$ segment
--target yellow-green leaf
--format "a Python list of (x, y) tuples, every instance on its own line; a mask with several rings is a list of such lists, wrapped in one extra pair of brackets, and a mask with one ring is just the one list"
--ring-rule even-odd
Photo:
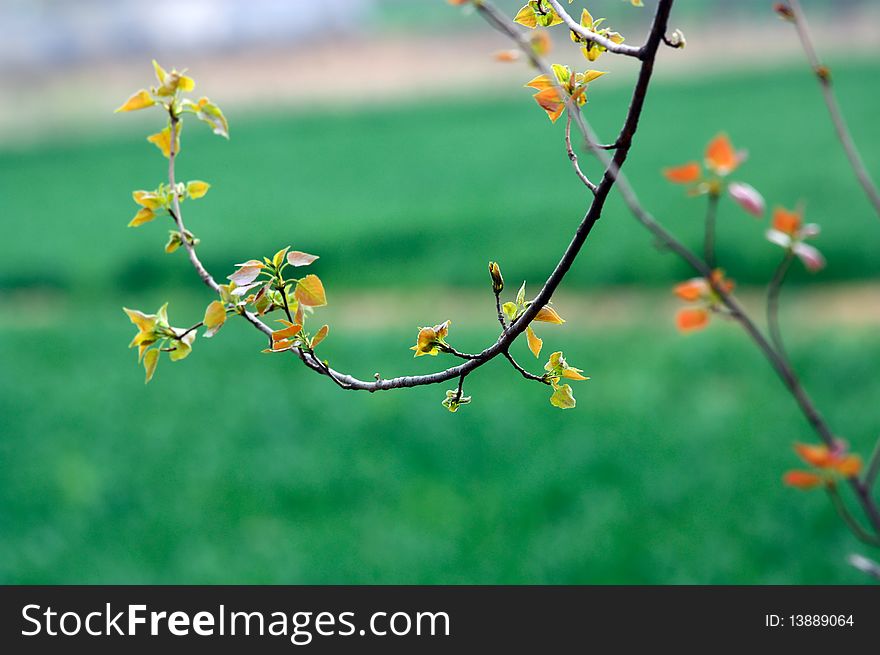
[(207, 307), (203, 321), (206, 329), (203, 336), (209, 338), (215, 334), (225, 322), (226, 318), (226, 312), (224, 303), (216, 300), (210, 303)]
[(273, 266), (278, 267), (283, 263), (286, 254), (290, 247), (290, 245), (276, 252), (271, 261)]
[(137, 213), (133, 219), (129, 222), (128, 227), (137, 227), (153, 220), (156, 216), (152, 209), (142, 207)]
[(525, 5), (519, 10), (514, 19), (515, 22), (531, 29), (535, 29), (537, 25), (537, 19), (534, 10), (529, 5)]
[(298, 281), (295, 289), (294, 296), (302, 305), (313, 307), (323, 306), (327, 304), (325, 292), (322, 282), (316, 275), (310, 274)]
[(159, 85), (164, 85), (166, 80), (167, 74), (163, 67), (154, 59), (152, 62), (156, 76)]
[(554, 406), (563, 409), (568, 409), (576, 407), (576, 401), (573, 395), (570, 385), (564, 384), (565, 385), (556, 386), (555, 390), (550, 399), (550, 403)]
[(195, 180), (187, 183), (186, 190), (188, 197), (192, 199), (198, 199), (203, 197), (208, 191), (211, 185), (201, 180)]
[(530, 325), (526, 329), (527, 339), (529, 348), (537, 359), (540, 355), (543, 342), (534, 332)]
[(510, 321), (515, 320), (518, 312), (518, 307), (515, 303), (511, 302), (505, 302), (502, 307), (503, 311)]
[[(166, 158), (170, 158), (171, 152), (171, 131), (170, 127), (166, 127), (159, 132), (149, 136), (146, 140), (157, 146)], [(180, 132), (182, 124), (178, 123), (176, 129), (174, 148), (175, 155), (180, 152)]]
[(142, 89), (135, 93), (126, 100), (125, 103), (115, 110), (115, 113), (133, 111), (149, 107), (157, 103), (150, 95), (148, 91)]
[(151, 380), (155, 372), (158, 363), (160, 351), (157, 347), (146, 352), (143, 357), (143, 363), (146, 373), (145, 380), (145, 384)]

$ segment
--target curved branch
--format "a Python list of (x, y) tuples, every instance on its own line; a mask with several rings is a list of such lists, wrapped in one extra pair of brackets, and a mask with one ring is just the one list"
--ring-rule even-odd
[[(603, 158), (606, 168), (591, 204), (564, 253), (542, 288), (525, 312), (502, 333), (495, 343), (461, 364), (430, 374), (365, 381), (333, 369), (317, 358), (313, 352), (300, 349), (294, 351), (307, 367), (331, 378), (340, 386), (347, 389), (373, 392), (435, 384), (466, 375), (500, 354), (506, 353), (515, 339), (522, 334), (540, 310), (546, 305), (574, 262), (595, 223), (600, 217), (606, 199), (617, 177), (617, 172), (628, 154), (643, 106), (653, 69), (654, 58), (665, 31), (673, 0), (660, 0), (647, 41), (643, 47), (638, 49), (642, 63), (628, 112), (616, 144), (614, 159)], [(510, 26), (497, 10), (487, 2), (481, 1), (474, 6), (495, 27), (513, 38), (529, 59), (552, 79), (556, 78), (543, 61), (536, 56), (529, 42)], [(220, 288), (198, 259), (193, 246), (184, 239), (191, 263), (205, 284), (218, 293)], [(272, 330), (250, 312), (242, 311), (242, 316), (271, 339)], [(181, 233), (185, 230), (176, 196), (174, 202), (175, 220)], [(174, 185), (174, 154), (172, 150), (169, 167), (169, 182)], [(581, 117), (576, 104), (568, 98), (567, 103), (576, 120)], [(171, 141), (175, 141), (178, 119), (172, 115)]]
[[(596, 43), (610, 52), (622, 55), (629, 56), (644, 60), (647, 55), (646, 49), (622, 44), (618, 44), (603, 36), (587, 29), (572, 18), (557, 0), (544, 0), (550, 4), (568, 28), (579, 36), (583, 38)], [(659, 38), (663, 39), (665, 34), (665, 28)]]

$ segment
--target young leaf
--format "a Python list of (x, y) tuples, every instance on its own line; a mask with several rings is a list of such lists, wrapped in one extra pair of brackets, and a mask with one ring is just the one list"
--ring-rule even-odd
[(286, 254), (290, 247), (290, 245), (276, 252), (271, 261), (272, 265), (277, 268), (283, 263)]
[(128, 98), (120, 107), (116, 109), (114, 113), (133, 111), (149, 107), (157, 103), (150, 95), (148, 91), (142, 89), (137, 92)]
[(555, 386), (555, 390), (550, 399), (552, 405), (561, 409), (575, 408), (576, 402), (569, 384)]
[(137, 227), (153, 220), (156, 216), (152, 209), (142, 207), (137, 213), (133, 219), (128, 223), (128, 227)]
[(210, 303), (207, 307), (203, 321), (206, 329), (203, 336), (210, 339), (222, 326), (226, 319), (226, 313), (224, 304), (216, 299)]
[(511, 302), (505, 302), (502, 307), (503, 311), (509, 320), (513, 321), (516, 319), (518, 312), (518, 307), (515, 303)]
[(539, 357), (543, 343), (542, 339), (537, 336), (532, 329), (531, 326), (527, 326), (526, 330), (528, 345), (531, 351), (537, 359)]
[(303, 305), (312, 307), (325, 306), (327, 302), (324, 287), (320, 280), (316, 275), (310, 274), (299, 280), (294, 293), (295, 298)]
[(525, 301), (525, 296), (526, 284), (524, 281), (517, 293), (515, 303), (516, 301), (516, 305), (522, 306)]
[(541, 308), (535, 317), (535, 321), (559, 324), (565, 323), (565, 320), (561, 318), (553, 308), (545, 305), (545, 306)]
[(329, 326), (325, 324), (318, 331), (312, 339), (311, 346), (313, 349), (320, 343), (325, 339), (329, 332)]
[(290, 337), (295, 336), (300, 333), (303, 325), (293, 324), (286, 321), (280, 321), (288, 326), (280, 330), (273, 331), (272, 336), (273, 343), (274, 342), (286, 340)]
[(292, 251), (287, 254), (287, 259), (288, 263), (296, 267), (299, 267), (309, 265), (320, 257), (299, 251)]
[(237, 287), (244, 287), (252, 283), (260, 274), (263, 267), (262, 263), (256, 260), (250, 260), (242, 264), (238, 264), (239, 270), (226, 278), (235, 283)]
[(158, 363), (160, 351), (157, 347), (146, 352), (143, 357), (143, 363), (146, 373), (145, 384), (151, 380), (155, 372)]
[(202, 198), (208, 191), (211, 185), (203, 181), (197, 180), (187, 182), (186, 188), (186, 192), (189, 198), (194, 199)]
[(520, 9), (514, 19), (515, 22), (529, 28), (534, 29), (537, 27), (537, 19), (534, 10), (527, 4)]
[[(171, 150), (171, 132), (170, 127), (165, 127), (163, 130), (147, 137), (147, 141), (157, 146), (166, 158), (170, 158)], [(175, 137), (174, 150), (175, 154), (180, 153), (180, 133), (182, 124), (178, 123), (175, 133)]]

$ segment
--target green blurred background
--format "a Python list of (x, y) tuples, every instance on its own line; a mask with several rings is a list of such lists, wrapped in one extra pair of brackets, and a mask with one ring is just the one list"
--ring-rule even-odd
[[(217, 278), (232, 272), (232, 264), (289, 246), (322, 255), (314, 267), (328, 288), (330, 335), (322, 349), (333, 366), (365, 378), (431, 372), (450, 362), (410, 356), (417, 326), (452, 319), (451, 342), (462, 350), (479, 350), (498, 336), (485, 262), (499, 259), (512, 294), (522, 279), (536, 292), (565, 246), (589, 201), (565, 158), (561, 125), (552, 126), (521, 85), (533, 74), (522, 64), (495, 64), (489, 54), (506, 45), (471, 14), (437, 3), (386, 2), (364, 2), (342, 38), (305, 25), (293, 43), (199, 42), (199, 31), (172, 46), (145, 37), (126, 50), (117, 44), (0, 66), (0, 213), (4, 226), (0, 260), (0, 583), (862, 583), (844, 557), (860, 550), (821, 493), (800, 493), (781, 486), (781, 473), (797, 464), (790, 445), (814, 437), (770, 369), (735, 326), (718, 319), (703, 334), (677, 335), (669, 286), (690, 274), (673, 256), (657, 251), (614, 195), (554, 304), (568, 323), (539, 329), (547, 353), (560, 349), (593, 379), (574, 385), (579, 407), (566, 413), (549, 406), (547, 388), (522, 381), (504, 361), (494, 361), (466, 379), (473, 403), (452, 416), (440, 406), (446, 386), (374, 394), (346, 393), (287, 358), (258, 354), (265, 342), (249, 326), (234, 321), (180, 364), (163, 360), (149, 387), (127, 344), (134, 332), (121, 306), (152, 311), (168, 299), (173, 325), (198, 321), (211, 298), (180, 253), (163, 254), (168, 225), (125, 228), (135, 209), (129, 190), (157, 186), (166, 163), (143, 137), (161, 125), (159, 113), (113, 116), (107, 111), (150, 80), (149, 58), (190, 70), (200, 89), (226, 108), (233, 138), (227, 143), (197, 124), (187, 126), (177, 176), (213, 184), (205, 199), (184, 205), (188, 227), (202, 239), (201, 257)], [(830, 264), (817, 278), (795, 270), (783, 312), (793, 360), (834, 429), (864, 454), (877, 434), (878, 223), (848, 167), (792, 31), (758, 1), (728, 16), (684, 0), (674, 21), (688, 35), (688, 50), (663, 52), (627, 170), (645, 205), (688, 243), (699, 244), (703, 204), (662, 180), (661, 167), (699, 158), (706, 142), (721, 129), (751, 155), (734, 177), (755, 185), (772, 205), (806, 201), (808, 219), (823, 224), (818, 245)], [(876, 9), (854, 2), (832, 18), (828, 2), (807, 5), (829, 33), (849, 36), (848, 50), (822, 42), (841, 102), (869, 170), (880, 171), (876, 109), (880, 71)], [(781, 252), (762, 238), (766, 225), (724, 200), (719, 219), (719, 259), (757, 313), (762, 292)], [(627, 105), (634, 64), (605, 58), (613, 74), (595, 83), (586, 112), (601, 134), (611, 138)], [(640, 37), (651, 12), (606, 0), (589, 8)], [(553, 59), (582, 65), (561, 31)], [(135, 17), (149, 3), (124, 2), (119, 15)], [(272, 16), (251, 3), (256, 33)], [(519, 361), (538, 371), (542, 365), (517, 343)], [(431, 36), (413, 36), (427, 20)]]

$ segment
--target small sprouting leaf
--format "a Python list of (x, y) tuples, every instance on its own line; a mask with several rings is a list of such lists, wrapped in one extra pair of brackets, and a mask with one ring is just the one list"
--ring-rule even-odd
[(554, 392), (551, 396), (550, 401), (552, 405), (561, 409), (568, 409), (576, 407), (576, 401), (573, 395), (571, 385), (565, 384), (563, 385), (554, 386)]
[(152, 63), (158, 83), (160, 86), (164, 85), (166, 81), (167, 73), (163, 67), (154, 59)]
[(169, 239), (165, 246), (165, 252), (169, 254), (174, 252), (182, 245), (182, 241), (179, 232), (175, 230), (169, 230)]
[(559, 324), (566, 323), (553, 308), (546, 305), (540, 309), (534, 319), (535, 321)]
[(287, 259), (288, 263), (296, 267), (299, 267), (309, 265), (320, 257), (299, 251), (292, 251), (287, 254)]
[(251, 284), (260, 274), (264, 265), (257, 260), (250, 260), (241, 264), (236, 264), (240, 269), (231, 275), (227, 276), (228, 279), (235, 283), (237, 287), (241, 288)]
[(174, 342), (173, 350), (169, 353), (169, 357), (172, 362), (179, 361), (188, 357), (192, 350), (192, 344), (197, 333), (193, 330)]
[(201, 180), (195, 180), (187, 183), (186, 188), (186, 192), (189, 198), (194, 199), (202, 198), (208, 191), (211, 185)]
[(533, 29), (537, 27), (537, 18), (533, 9), (527, 4), (520, 9), (514, 19), (515, 22), (529, 28)]
[(272, 265), (276, 268), (280, 267), (284, 260), (286, 254), (290, 247), (290, 245), (276, 252), (271, 261)]
[(302, 330), (302, 325), (296, 324), (279, 318), (279, 322), (286, 326), (279, 330), (273, 331), (272, 336), (272, 341), (280, 341), (289, 339), (291, 337), (298, 335)]
[(224, 303), (220, 301), (216, 300), (210, 303), (207, 307), (203, 321), (206, 329), (203, 336), (210, 339), (222, 326), (226, 319), (226, 312)]
[(539, 358), (543, 342), (534, 332), (531, 326), (527, 326), (526, 330), (528, 345), (535, 357)]
[[(147, 141), (157, 146), (166, 158), (170, 158), (172, 145), (171, 142), (171, 128), (166, 126), (163, 130), (147, 137)], [(174, 150), (175, 154), (180, 153), (180, 135), (182, 124), (178, 123), (175, 132), (175, 137)]]
[(143, 365), (146, 371), (145, 384), (151, 380), (155, 372), (158, 362), (160, 354), (160, 350), (157, 348), (146, 351), (143, 357)]
[(524, 281), (521, 286), (517, 293), (515, 303), (516, 301), (516, 305), (521, 306), (524, 304), (525, 300), (526, 283)]
[(460, 395), (459, 391), (457, 390), (447, 390), (446, 397), (441, 404), (449, 410), (450, 412), (455, 413), (461, 405), (469, 404), (473, 397)]
[(156, 216), (153, 210), (145, 207), (142, 207), (137, 213), (133, 219), (128, 223), (128, 227), (137, 227), (153, 220)]
[(294, 296), (302, 305), (313, 307), (325, 306), (327, 303), (325, 292), (322, 282), (316, 275), (310, 274), (299, 280), (296, 285)]
[(325, 324), (320, 328), (311, 341), (311, 347), (314, 348), (325, 339), (329, 332), (329, 326)]
[(515, 303), (511, 302), (505, 302), (502, 307), (503, 312), (507, 316), (509, 320), (514, 321), (518, 314), (518, 307)]
[(182, 110), (194, 113), (198, 118), (212, 127), (214, 133), (229, 139), (227, 120), (218, 106), (210, 101), (207, 97), (203, 97), (196, 103), (186, 100), (182, 104)]
[(165, 201), (156, 191), (137, 190), (132, 193), (133, 200), (139, 205), (152, 210), (156, 210), (165, 206)]
[(142, 89), (135, 93), (126, 100), (125, 103), (115, 110), (115, 113), (133, 111), (153, 106), (156, 102), (150, 95), (148, 91)]

